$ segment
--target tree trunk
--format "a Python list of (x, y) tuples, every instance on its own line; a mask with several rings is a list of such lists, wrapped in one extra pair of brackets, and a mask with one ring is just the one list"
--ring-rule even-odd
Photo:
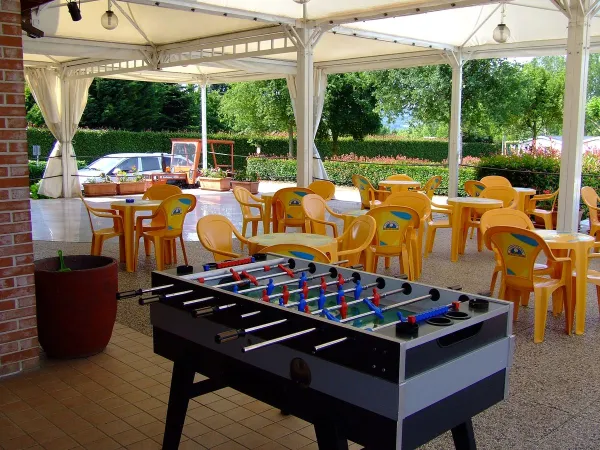
[(292, 121), (288, 121), (288, 131), (289, 145), (288, 156), (293, 159), (294, 151), (293, 128), (293, 123)]

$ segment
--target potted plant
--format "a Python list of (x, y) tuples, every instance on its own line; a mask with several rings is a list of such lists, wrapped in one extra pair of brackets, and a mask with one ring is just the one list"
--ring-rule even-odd
[(258, 194), (259, 182), (258, 174), (254, 172), (238, 171), (234, 176), (231, 182), (231, 187), (235, 188), (236, 186), (243, 187), (248, 190), (253, 194)]
[(118, 179), (117, 192), (119, 195), (123, 195), (140, 194), (145, 192), (146, 188), (146, 183), (143, 178), (143, 175), (139, 173), (134, 166), (132, 173), (128, 173), (124, 171), (118, 171), (117, 174)]
[(102, 173), (97, 177), (88, 178), (83, 184), (83, 187), (85, 196), (93, 197), (94, 196), (112, 196), (117, 194), (117, 185), (104, 173)]
[(200, 170), (200, 176), (196, 180), (202, 189), (208, 190), (221, 191), (229, 191), (231, 187), (231, 177), (227, 177), (226, 172), (219, 168), (211, 168), (206, 170)]

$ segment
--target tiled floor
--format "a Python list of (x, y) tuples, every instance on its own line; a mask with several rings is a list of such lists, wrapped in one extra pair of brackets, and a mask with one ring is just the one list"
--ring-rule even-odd
[[(0, 381), (0, 448), (5, 450), (32, 449), (62, 450), (79, 448), (109, 450), (120, 448), (137, 449), (161, 449), (172, 366), (171, 362), (153, 353), (151, 338), (117, 323), (110, 343), (103, 353), (84, 359), (64, 361), (46, 361), (42, 370), (6, 379)], [(226, 388), (191, 400), (180, 449), (212, 449), (225, 450), (248, 449), (274, 450), (279, 449), (316, 449), (314, 430), (311, 424), (292, 416), (284, 416), (277, 410), (230, 388)]]

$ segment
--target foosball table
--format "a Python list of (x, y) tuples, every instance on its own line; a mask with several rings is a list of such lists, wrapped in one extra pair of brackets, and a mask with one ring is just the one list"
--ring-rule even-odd
[[(139, 297), (140, 304), (150, 304), (155, 353), (174, 362), (163, 445), (164, 450), (178, 448), (190, 399), (227, 386), (314, 424), (320, 450), (348, 449), (348, 439), (372, 450), (405, 449), (417, 447), (451, 429), (456, 449), (476, 449), (471, 418), (506, 397), (514, 343), (512, 332), (512, 304), (489, 298), (335, 266), (294, 258), (260, 254), (249, 260), (233, 261), (195, 273), (191, 267), (152, 272), (152, 288), (120, 293), (120, 298)], [(209, 378), (195, 383), (196, 372)]]

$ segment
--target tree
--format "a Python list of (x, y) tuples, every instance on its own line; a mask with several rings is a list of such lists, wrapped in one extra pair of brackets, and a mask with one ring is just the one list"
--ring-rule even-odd
[(600, 134), (600, 97), (592, 97), (588, 102), (586, 108), (586, 129), (587, 133), (592, 135), (596, 135)]
[(28, 83), (25, 83), (25, 97), (26, 117), (28, 124), (40, 127), (45, 125), (45, 121), (41, 112), (41, 111), (36, 103)]
[(337, 153), (339, 137), (349, 135), (356, 140), (362, 140), (365, 135), (377, 132), (381, 126), (381, 118), (376, 110), (377, 102), (375, 95), (376, 90), (368, 77), (360, 73), (329, 75), (328, 80), (328, 85), (326, 93), (321, 127), (330, 133), (333, 141), (332, 152)]
[(288, 131), (290, 146), (290, 157), (293, 150), (293, 133), (295, 122), (288, 89), (285, 80), (275, 80), (248, 82), (233, 84), (222, 96), (220, 108), (220, 116), (226, 124), (236, 131), (250, 133), (260, 133), (276, 131)]

